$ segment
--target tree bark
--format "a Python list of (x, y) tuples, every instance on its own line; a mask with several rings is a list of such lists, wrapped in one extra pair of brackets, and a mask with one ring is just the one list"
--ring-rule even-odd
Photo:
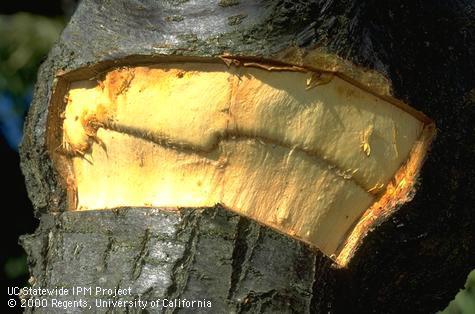
[[(22, 166), (30, 196), (41, 224), (35, 234), (22, 237), (21, 241), (29, 257), (30, 270), (35, 287), (54, 287), (97, 286), (107, 288), (131, 288), (135, 296), (124, 296), (123, 301), (139, 296), (145, 300), (184, 298), (212, 301), (212, 308), (200, 308), (198, 312), (333, 313), (361, 312), (366, 313), (432, 313), (445, 307), (464, 282), (468, 271), (475, 267), (475, 215), (473, 210), (475, 174), (472, 157), (474, 151), (475, 51), (473, 43), (474, 5), (468, 1), (402, 1), (265, 1), (257, 3), (250, 1), (106, 1), (83, 0), (54, 48), (41, 67), (21, 149)], [(431, 117), (438, 127), (438, 135), (422, 171), (417, 193), (393, 215), (367, 235), (363, 244), (346, 268), (338, 269), (318, 251), (249, 220), (228, 212), (218, 206), (211, 209), (183, 209), (178, 212), (160, 208), (124, 208), (112, 211), (64, 212), (66, 200), (64, 188), (54, 169), (46, 147), (47, 117), (56, 74), (136, 55), (172, 55), (216, 57), (225, 54), (262, 57), (277, 60), (301, 60), (316, 47), (383, 74), (391, 80), (394, 95)], [(37, 309), (41, 312), (64, 312), (64, 309)], [(96, 296), (85, 296), (93, 304)], [(182, 307), (179, 312), (192, 311)], [(292, 57), (283, 52), (293, 51)]]

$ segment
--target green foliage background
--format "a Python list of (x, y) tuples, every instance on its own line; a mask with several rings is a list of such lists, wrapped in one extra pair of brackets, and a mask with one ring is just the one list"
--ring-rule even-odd
[[(11, 15), (0, 15), (0, 134), (6, 141), (12, 150), (16, 150), (21, 137), (24, 117), (30, 103), (33, 87), (36, 80), (36, 73), (41, 62), (46, 56), (52, 45), (56, 41), (65, 25), (65, 19), (61, 17), (57, 18), (51, 18), (22, 13)], [(19, 256), (17, 252), (5, 251), (2, 259), (3, 277), (12, 282), (23, 280), (28, 274), (25, 254)], [(7, 232), (17, 234), (16, 226), (10, 226)], [(14, 244), (8, 244), (7, 248), (11, 248)]]
[(42, 59), (45, 57), (52, 45), (57, 39), (64, 26), (65, 22), (63, 18), (52, 19), (47, 17), (37, 16), (25, 13), (20, 13), (10, 16), (0, 15), (0, 91), (9, 91), (15, 99), (15, 102), (20, 102), (21, 98), (32, 85), (35, 80), (37, 69)]
[(439, 313), (446, 314), (475, 314), (475, 270), (472, 270), (468, 277), (465, 285), (465, 289), (459, 292), (456, 296), (454, 300), (449, 304), (445, 310)]

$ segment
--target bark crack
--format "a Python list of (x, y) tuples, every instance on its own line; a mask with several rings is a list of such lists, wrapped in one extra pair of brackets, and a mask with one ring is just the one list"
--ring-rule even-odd
[(53, 242), (54, 232), (51, 230), (48, 234), (46, 238), (46, 243), (45, 241), (41, 255), (44, 257), (42, 261), (42, 265), (44, 273), (44, 279), (48, 278), (48, 267), (50, 256), (51, 246), (52, 248)]
[(104, 269), (107, 269), (108, 267), (108, 260), (110, 256), (111, 252), (115, 242), (115, 240), (112, 236), (108, 236), (108, 242), (105, 250), (103, 256)]
[[(167, 299), (171, 300), (179, 298), (184, 291), (186, 287), (188, 280), (191, 265), (194, 259), (196, 249), (196, 245), (199, 235), (199, 230), (200, 216), (193, 211), (184, 216), (182, 224), (177, 233), (177, 238), (186, 237), (183, 232), (190, 229), (190, 233), (187, 235), (188, 239), (186, 240), (184, 250), (181, 257), (175, 262), (171, 271), (171, 280), (172, 284), (168, 288), (163, 299)], [(168, 307), (164, 313), (172, 313), (178, 309), (168, 309)]]
[(249, 313), (252, 309), (252, 313), (264, 313), (262, 306), (266, 304), (264, 303), (272, 302), (275, 296), (279, 293), (276, 289), (273, 289), (268, 291), (260, 293), (255, 293), (251, 291), (245, 298), (243, 304), (239, 307), (238, 313)]
[(148, 243), (150, 239), (150, 230), (147, 228), (145, 231), (140, 247), (140, 250), (133, 264), (132, 273), (135, 281), (138, 279), (141, 273), (145, 257), (148, 255)]
[(237, 227), (235, 238), (234, 247), (232, 255), (232, 267), (230, 288), (229, 289), (227, 298), (230, 300), (234, 297), (235, 292), (241, 280), (244, 263), (245, 263), (248, 249), (247, 238), (249, 234), (250, 220), (240, 217), (238, 222)]

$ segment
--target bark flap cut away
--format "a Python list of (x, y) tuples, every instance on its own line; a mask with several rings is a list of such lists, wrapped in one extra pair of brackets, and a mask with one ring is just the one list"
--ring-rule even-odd
[(421, 113), (394, 99), (380, 95), (340, 73), (269, 62), (226, 58), (222, 60), (171, 61), (110, 67), (92, 76), (88, 70), (58, 76), (49, 117), (49, 147), (57, 168), (67, 187), (70, 210), (110, 209), (127, 206), (142, 207), (208, 207), (220, 203), (225, 207), (318, 248), (341, 265), (345, 265), (366, 233), (381, 217), (385, 217), (399, 204), (408, 200), (435, 128), (431, 121)]

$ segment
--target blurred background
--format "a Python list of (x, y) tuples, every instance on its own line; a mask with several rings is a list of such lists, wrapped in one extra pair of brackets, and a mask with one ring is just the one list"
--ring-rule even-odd
[[(3, 213), (1, 223), (3, 252), (0, 256), (0, 279), (3, 289), (16, 286), (20, 287), (28, 285), (28, 273), (26, 256), (18, 241), (19, 235), (33, 233), (39, 222), (33, 217), (33, 210), (25, 189), (24, 180), (19, 165), (18, 146), (21, 140), (24, 119), (32, 98), (32, 93), (38, 68), (52, 46), (56, 41), (80, 0), (20, 0), (12, 1), (0, 0), (0, 161), (0, 174), (4, 182), (1, 192), (3, 203)], [(460, 292), (444, 311), (444, 313), (475, 313), (475, 269), (467, 280), (466, 290)], [(9, 297), (5, 292), (2, 296), (5, 305)]]
[[(21, 140), (24, 118), (32, 98), (32, 93), (38, 68), (57, 39), (76, 6), (76, 0), (25, 0), (7, 1), (0, 1), (0, 161), (0, 175), (4, 182), (1, 191), (3, 203), (1, 224), (3, 251), (0, 257), (0, 279), (3, 288), (10, 286), (26, 286), (28, 279), (28, 272), (25, 253), (18, 243), (18, 237), (23, 234), (32, 233), (35, 229), (38, 223), (33, 214), (32, 208), (25, 189), (24, 180), (19, 167), (18, 145)], [(7, 294), (3, 293), (2, 298), (7, 301)]]

